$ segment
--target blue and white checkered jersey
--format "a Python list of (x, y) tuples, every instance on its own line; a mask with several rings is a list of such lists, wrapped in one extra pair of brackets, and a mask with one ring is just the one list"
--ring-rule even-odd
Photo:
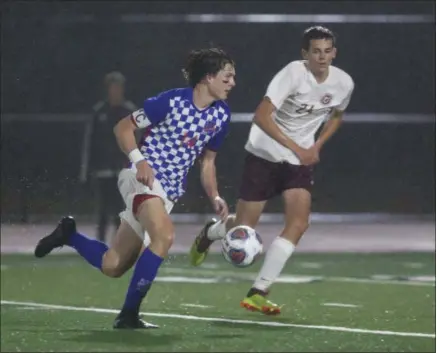
[(132, 113), (132, 120), (138, 128), (147, 128), (139, 146), (140, 150), (166, 192), (169, 199), (175, 202), (185, 193), (185, 181), (189, 170), (205, 148), (217, 151), (225, 138), (231, 117), (229, 108), (224, 101), (217, 101), (203, 110), (198, 109), (193, 103), (193, 89), (189, 87), (169, 90), (151, 98), (145, 99), (143, 108)]

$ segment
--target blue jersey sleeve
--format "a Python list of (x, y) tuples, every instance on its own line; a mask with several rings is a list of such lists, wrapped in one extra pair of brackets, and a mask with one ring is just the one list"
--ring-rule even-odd
[(170, 110), (170, 99), (175, 94), (172, 90), (170, 91), (163, 92), (158, 95), (154, 97), (149, 98), (144, 101), (143, 108), (145, 115), (152, 125), (154, 125), (165, 119)]

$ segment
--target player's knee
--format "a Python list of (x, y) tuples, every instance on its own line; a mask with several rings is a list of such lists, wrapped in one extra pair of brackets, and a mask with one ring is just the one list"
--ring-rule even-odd
[(296, 220), (286, 225), (284, 230), (282, 236), (288, 239), (294, 243), (295, 245), (303, 235), (308, 228), (309, 224), (307, 220)]
[(174, 237), (174, 233), (172, 232), (168, 232), (170, 233), (161, 233), (159, 237), (155, 237), (151, 242), (149, 246), (149, 247), (153, 252), (159, 256), (164, 257), (166, 257), (173, 243)]
[(300, 220), (292, 223), (292, 227), (294, 228), (296, 234), (303, 235), (308, 228), (309, 226), (309, 224), (307, 220)]
[(106, 276), (114, 278), (118, 278), (122, 276), (126, 271), (126, 270), (122, 264), (122, 262), (119, 255), (114, 252), (110, 250), (108, 250), (105, 254), (102, 261), (102, 266), (101, 270)]
[(110, 267), (106, 269), (105, 274), (109, 277), (114, 278), (118, 278), (122, 276), (126, 271), (120, 267), (114, 266), (115, 267)]
[(163, 231), (160, 236), (156, 239), (156, 242), (161, 244), (161, 246), (165, 249), (170, 249), (173, 243), (174, 239), (174, 232), (171, 228), (171, 230)]
[(258, 216), (254, 217), (253, 215), (249, 214), (243, 214), (245, 215), (240, 215), (234, 216), (233, 224), (234, 225), (228, 229), (238, 226), (243, 225), (253, 228), (255, 228), (258, 222)]
[(158, 255), (163, 256), (167, 256), (168, 252), (172, 245), (174, 240), (175, 235), (174, 228), (170, 221), (159, 226), (154, 228), (152, 232), (149, 232), (151, 240), (150, 246)]

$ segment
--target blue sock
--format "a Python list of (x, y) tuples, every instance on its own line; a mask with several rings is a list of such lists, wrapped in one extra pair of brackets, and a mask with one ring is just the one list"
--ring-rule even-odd
[(76, 232), (69, 237), (68, 245), (72, 247), (89, 263), (93, 266), (100, 270), (102, 265), (103, 256), (108, 249), (107, 245), (97, 240), (88, 238), (86, 236)]
[(159, 268), (163, 260), (163, 258), (155, 254), (148, 248), (146, 248), (138, 260), (136, 264), (126, 296), (122, 311), (126, 311), (138, 313), (141, 303), (157, 274)]

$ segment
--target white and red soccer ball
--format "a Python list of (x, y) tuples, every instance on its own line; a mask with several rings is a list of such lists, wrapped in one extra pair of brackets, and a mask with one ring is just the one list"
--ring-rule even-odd
[(246, 226), (238, 226), (229, 230), (221, 242), (223, 255), (226, 260), (235, 266), (240, 267), (246, 267), (252, 265), (262, 253), (263, 249), (262, 241), (260, 236), (253, 228)]

